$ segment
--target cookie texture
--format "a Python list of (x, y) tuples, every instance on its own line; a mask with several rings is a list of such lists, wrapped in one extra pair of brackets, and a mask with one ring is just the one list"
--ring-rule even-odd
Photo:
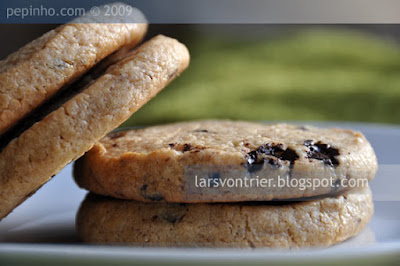
[[(60, 89), (79, 77), (100, 61), (112, 53), (123, 47), (133, 47), (141, 41), (147, 30), (147, 24), (141, 23), (77, 23), (63, 25), (49, 32), (16, 51), (0, 62), (0, 134), (11, 128), (15, 123), (52, 96)], [(85, 19), (90, 21), (90, 16)]]
[(109, 244), (131, 244), (139, 246), (152, 246), (217, 247), (268, 247), (279, 248), (316, 247), (327, 246), (341, 242), (356, 235), (363, 230), (373, 214), (373, 203), (370, 189), (368, 187), (361, 190), (338, 196), (303, 202), (258, 203), (256, 202), (228, 204), (212, 204), (208, 203), (189, 204), (167, 203), (147, 203), (125, 200), (121, 200), (89, 194), (81, 206), (77, 216), (77, 229), (80, 236), (86, 242)]
[(189, 53), (185, 46), (174, 39), (163, 36), (157, 36), (144, 44), (134, 51), (128, 54), (126, 58), (110, 67), (104, 74), (97, 79), (89, 83), (84, 90), (38, 122), (9, 143), (0, 154), (0, 217), (4, 217), (15, 207), (62, 169), (65, 165), (79, 157), (108, 132), (119, 126), (123, 122), (133, 113), (153, 97), (188, 66), (189, 60)]
[[(265, 124), (236, 121), (195, 121), (150, 127), (141, 129), (122, 131), (110, 134), (100, 141), (75, 164), (74, 173), (75, 179), (79, 186), (95, 193), (116, 198), (147, 201), (188, 202), (220, 202), (259, 201), (277, 199), (298, 199), (329, 194), (334, 195), (352, 188), (364, 186), (375, 176), (377, 169), (377, 159), (371, 146), (362, 133), (343, 129), (323, 129), (314, 127), (283, 124)], [(268, 181), (264, 186), (255, 184), (231, 189), (222, 186), (222, 180), (244, 178), (264, 179)], [(218, 183), (203, 189), (196, 188), (200, 176), (207, 177)]]

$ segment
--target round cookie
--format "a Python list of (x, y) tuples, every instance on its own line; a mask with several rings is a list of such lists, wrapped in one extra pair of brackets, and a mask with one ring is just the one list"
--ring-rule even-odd
[(372, 217), (373, 211), (372, 193), (368, 187), (358, 191), (354, 191), (347, 194), (310, 201), (298, 202), (271, 202), (267, 203), (263, 202), (211, 204), (204, 203), (192, 204), (164, 203), (146, 203), (134, 201), (116, 199), (89, 194), (82, 204), (78, 213), (76, 222), (78, 234), (83, 241), (94, 243), (113, 244), (131, 244), (139, 246), (152, 246), (215, 247), (265, 247), (282, 248), (305, 247), (321, 247), (339, 243), (360, 233)]
[[(79, 186), (97, 194), (124, 199), (131, 199), (141, 201), (192, 202), (219, 202), (262, 201), (276, 199), (298, 199), (329, 194), (333, 195), (347, 190), (351, 187), (365, 186), (375, 176), (377, 169), (377, 161), (373, 149), (362, 133), (343, 129), (325, 129), (285, 124), (266, 124), (235, 121), (200, 121), (171, 124), (113, 133), (105, 137), (80, 159), (75, 163), (74, 176)], [(255, 181), (245, 183), (246, 179)]]
[(0, 217), (4, 217), (13, 209), (70, 162), (78, 158), (93, 146), (93, 144), (122, 123), (133, 113), (153, 97), (188, 66), (189, 60), (189, 53), (185, 46), (174, 39), (160, 35), (148, 41), (136, 50), (129, 53), (126, 58), (108, 68), (104, 75), (92, 81), (79, 93), (64, 103), (25, 131), (6, 145), (0, 154)]
[[(87, 14), (84, 18), (78, 19), (72, 23), (63, 25), (45, 34), (41, 37), (29, 43), (0, 62), (0, 135), (10, 129), (22, 118), (35, 108), (50, 98), (58, 91), (79, 77), (107, 56), (123, 47), (133, 47), (141, 41), (147, 30), (147, 23), (114, 23), (112, 17), (102, 17), (95, 17)], [(129, 16), (118, 19), (127, 22), (131, 22), (132, 18)], [(99, 19), (103, 18), (102, 23), (96, 23)], [(136, 10), (135, 15), (143, 16)], [(78, 23), (84, 21), (88, 23)]]

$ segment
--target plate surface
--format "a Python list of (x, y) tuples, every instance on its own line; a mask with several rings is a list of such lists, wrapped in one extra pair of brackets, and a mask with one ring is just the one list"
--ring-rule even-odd
[(371, 183), (375, 204), (375, 214), (370, 224), (360, 235), (343, 243), (329, 248), (317, 249), (282, 250), (260, 249), (200, 249), (168, 248), (147, 248), (85, 245), (81, 243), (75, 232), (75, 214), (86, 193), (76, 186), (71, 176), (72, 168), (70, 164), (33, 196), (16, 209), (0, 223), (0, 264), (5, 265), (16, 263), (32, 264), (55, 263), (59, 265), (74, 263), (78, 265), (82, 264), (105, 265), (111, 263), (115, 265), (121, 265), (137, 263), (157, 264), (164, 263), (215, 262), (240, 264), (274, 262), (285, 264), (296, 263), (305, 264), (326, 262), (340, 264), (344, 262), (376, 264), (400, 262), (400, 192), (400, 131), (400, 127), (387, 125), (352, 123), (313, 123), (303, 122), (299, 124), (313, 124), (318, 126), (351, 128), (362, 131), (370, 141), (377, 154), (379, 162), (379, 169), (377, 177)]

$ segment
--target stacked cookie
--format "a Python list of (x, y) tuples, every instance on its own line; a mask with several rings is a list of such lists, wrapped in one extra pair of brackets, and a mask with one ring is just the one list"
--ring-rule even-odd
[[(73, 23), (61, 26), (30, 43), (0, 62), (0, 219), (4, 217), (55, 175), (70, 162), (80, 158), (74, 166), (74, 177), (79, 186), (90, 191), (77, 215), (77, 230), (84, 241), (99, 243), (128, 243), (141, 246), (250, 247), (286, 247), (325, 246), (340, 242), (359, 233), (369, 221), (373, 212), (373, 205), (368, 183), (377, 173), (377, 161), (372, 147), (361, 133), (343, 129), (322, 129), (283, 124), (271, 125), (245, 122), (217, 121), (190, 122), (108, 133), (116, 128), (188, 67), (189, 53), (184, 45), (173, 39), (163, 36), (158, 36), (133, 49), (141, 41), (147, 30), (147, 23), (131, 23), (132, 18), (120, 18), (119, 23), (98, 23), (101, 16), (93, 18), (89, 15), (80, 19), (80, 23)], [(142, 16), (137, 10), (132, 15)]]
[(200, 121), (179, 123), (132, 130), (118, 131), (110, 134), (95, 144), (92, 149), (75, 163), (74, 176), (78, 185), (91, 191), (82, 204), (77, 217), (77, 230), (84, 241), (99, 243), (127, 243), (142, 246), (237, 247), (293, 247), (326, 246), (341, 242), (358, 234), (369, 221), (373, 213), (373, 204), (368, 182), (374, 178), (377, 170), (377, 161), (372, 147), (361, 133), (342, 129), (322, 129), (314, 127), (283, 124), (271, 125), (247, 122), (219, 121)]
[(4, 218), (17, 206), (32, 194), (70, 162), (80, 157), (109, 132), (115, 129), (177, 76), (189, 65), (189, 55), (185, 46), (174, 39), (163, 36), (158, 36), (148, 41), (136, 49), (132, 50), (143, 38), (147, 29), (147, 23), (130, 23), (144, 16), (137, 10), (133, 10), (132, 16), (122, 17), (115, 23), (115, 17), (99, 16), (91, 17), (89, 14), (72, 23), (60, 26), (23, 47), (0, 62), (0, 219)]

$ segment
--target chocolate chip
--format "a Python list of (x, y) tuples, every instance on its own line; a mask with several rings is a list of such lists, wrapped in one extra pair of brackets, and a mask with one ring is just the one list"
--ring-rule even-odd
[(336, 179), (334, 183), (333, 182), (332, 192), (336, 192), (338, 189), (339, 191), (339, 189), (341, 185), (341, 179)]
[(152, 201), (160, 201), (164, 199), (163, 195), (159, 194), (160, 193), (155, 193), (151, 195), (150, 196), (147, 192), (147, 187), (149, 187), (145, 184), (141, 187), (140, 192), (141, 190), (141, 196), (145, 199)]
[(269, 143), (259, 147), (257, 150), (258, 153), (261, 153), (267, 155), (271, 155), (280, 159), (290, 161), (291, 165), (295, 162), (294, 161), (298, 159), (299, 157), (295, 151), (289, 148), (288, 147), (285, 151), (282, 144), (278, 144), (274, 145)]
[(190, 144), (184, 144), (183, 147), (183, 152), (189, 151), (194, 147)]
[(312, 140), (304, 140), (304, 145), (310, 149), (307, 153), (307, 157), (313, 159), (322, 160), (324, 164), (331, 166), (335, 166), (339, 165), (339, 162), (335, 156), (336, 156), (340, 155), (339, 150), (330, 146), (331, 145), (323, 143), (320, 141), (316, 142), (316, 143)]
[(263, 167), (263, 163), (261, 163), (257, 162), (257, 163), (249, 165), (247, 165), (247, 169), (249, 173), (252, 173), (260, 171)]
[(250, 173), (256, 172), (261, 170), (263, 166), (264, 162), (264, 160), (262, 159), (258, 160), (257, 151), (253, 151), (246, 154), (246, 158), (247, 164), (246, 163), (247, 171)]
[(247, 152), (246, 159), (246, 160), (248, 164), (252, 164), (256, 162), (257, 162), (257, 151), (253, 151), (248, 153)]
[(216, 183), (219, 183), (220, 179), (220, 173), (216, 172), (212, 173), (207, 177), (211, 180), (212, 180), (211, 187), (215, 187), (213, 186), (216, 185)]
[(172, 149), (177, 150), (175, 151), (186, 152), (190, 151), (193, 152), (199, 152), (201, 150), (205, 149), (205, 147), (199, 146), (193, 146), (193, 145), (188, 143), (184, 144), (175, 143), (171, 143), (167, 145)]
[(279, 168), (281, 165), (279, 161), (279, 159), (272, 157), (267, 159), (268, 164), (269, 164), (277, 168)]
[(292, 169), (294, 163), (299, 157), (295, 151), (289, 148), (284, 149), (282, 144), (272, 144), (268, 143), (259, 147), (259, 148), (246, 154), (247, 169), (250, 173), (260, 171), (265, 163), (267, 163), (275, 167), (281, 167), (282, 165), (281, 160), (290, 162), (290, 168)]

